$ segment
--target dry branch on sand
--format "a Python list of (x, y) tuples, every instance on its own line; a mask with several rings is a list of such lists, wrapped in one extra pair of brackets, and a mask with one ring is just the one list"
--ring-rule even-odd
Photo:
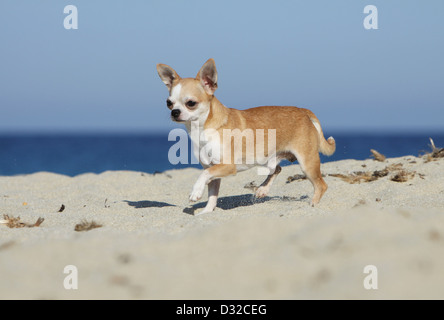
[(305, 175), (301, 174), (296, 174), (292, 176), (290, 176), (288, 177), (286, 183), (289, 183), (296, 180), (302, 180), (307, 179)]
[(372, 172), (368, 172), (358, 171), (347, 175), (343, 174), (329, 174), (329, 176), (331, 176), (339, 178), (342, 180), (351, 184), (354, 184), (364, 182), (370, 182), (375, 180), (379, 178), (371, 173)]
[(3, 218), (5, 220), (0, 220), (0, 224), (4, 224), (8, 227), (10, 228), (37, 227), (44, 221), (44, 218), (39, 217), (36, 222), (32, 224), (20, 221), (20, 217), (15, 217), (7, 215), (4, 215)]
[(382, 162), (386, 160), (386, 159), (385, 155), (384, 155), (373, 149), (370, 149), (370, 151), (372, 154), (372, 155), (376, 161), (378, 161)]
[(430, 142), (430, 147), (432, 148), (432, 152), (428, 153), (426, 153), (423, 157), (425, 158), (425, 162), (428, 162), (437, 160), (439, 158), (444, 158), (444, 148), (438, 148), (436, 147), (432, 138), (429, 138)]
[[(366, 171), (357, 171), (347, 175), (341, 174), (329, 174), (329, 176), (337, 177), (348, 183), (353, 184), (364, 182), (369, 182), (374, 181), (382, 177), (388, 176), (390, 173), (392, 174), (390, 178), (391, 181), (400, 182), (405, 182), (411, 179), (415, 176), (416, 172), (403, 169), (401, 163), (397, 163), (388, 166), (382, 170), (376, 170), (372, 172)], [(424, 175), (418, 174), (422, 177)]]
[(399, 182), (405, 182), (411, 179), (415, 176), (416, 172), (414, 171), (400, 170), (394, 174), (391, 178), (390, 180), (392, 181)]
[(97, 223), (94, 221), (92, 221), (82, 220), (80, 223), (75, 226), (74, 230), (77, 231), (88, 231), (95, 228), (99, 228), (103, 226), (102, 225)]
[(256, 191), (258, 188), (258, 187), (254, 181), (252, 181), (244, 185), (244, 188), (254, 190), (252, 191)]

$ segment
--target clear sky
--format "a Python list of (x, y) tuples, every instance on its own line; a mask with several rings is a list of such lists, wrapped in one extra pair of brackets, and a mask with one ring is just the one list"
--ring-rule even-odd
[[(165, 63), (173, 67), (182, 77), (195, 76), (202, 64), (210, 57), (215, 59), (219, 75), (217, 97), (227, 106), (243, 109), (260, 105), (292, 105), (309, 108), (317, 114), (327, 134), (347, 130), (414, 132), (444, 130), (444, 0), (378, 0), (230, 1), (63, 0), (0, 0), (0, 132), (68, 131), (73, 132), (143, 132), (166, 131), (179, 125), (171, 122), (165, 103), (168, 92), (156, 73), (156, 63)], [(66, 16), (63, 10), (66, 5), (75, 5), (78, 10), (78, 30), (65, 30), (63, 22)], [(378, 30), (364, 29), (364, 7), (370, 4), (378, 8)]]

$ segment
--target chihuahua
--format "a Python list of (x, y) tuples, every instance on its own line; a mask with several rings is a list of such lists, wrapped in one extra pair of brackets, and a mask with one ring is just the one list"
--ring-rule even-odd
[[(301, 168), (314, 187), (314, 193), (311, 203), (312, 207), (318, 203), (327, 189), (327, 185), (321, 176), (319, 151), (325, 155), (331, 155), (335, 152), (336, 146), (334, 138), (325, 139), (318, 119), (310, 110), (296, 107), (266, 106), (240, 110), (229, 108), (224, 105), (213, 95), (218, 86), (217, 72), (214, 59), (209, 59), (201, 68), (195, 78), (181, 78), (172, 67), (164, 64), (157, 64), (157, 70), (160, 77), (169, 90), (169, 96), (166, 102), (167, 106), (171, 111), (171, 119), (176, 122), (184, 123), (193, 143), (196, 157), (202, 165), (204, 169), (194, 185), (188, 200), (195, 202), (201, 198), (208, 184), (208, 200), (206, 206), (199, 214), (211, 212), (215, 209), (222, 176), (225, 177), (258, 165), (265, 166), (269, 171), (266, 179), (256, 191), (256, 198), (262, 198), (268, 194), (271, 184), (281, 170), (279, 162), (284, 159), (293, 162), (297, 160)], [(268, 137), (264, 142), (263, 155), (259, 153), (242, 142), (242, 146), (235, 148), (235, 139), (221, 139), (229, 131), (244, 131), (250, 130), (256, 134), (256, 141), (259, 132)], [(203, 133), (196, 135), (191, 133), (195, 130)], [(209, 146), (212, 152), (203, 152), (203, 148), (208, 150)], [(253, 160), (247, 161), (248, 157)]]

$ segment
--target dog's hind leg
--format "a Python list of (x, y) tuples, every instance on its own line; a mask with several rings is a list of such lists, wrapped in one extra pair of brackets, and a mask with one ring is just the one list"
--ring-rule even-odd
[(256, 198), (262, 198), (266, 196), (267, 196), (268, 193), (273, 182), (276, 177), (281, 171), (281, 168), (278, 164), (275, 168), (273, 173), (267, 176), (266, 180), (262, 183), (260, 187), (257, 189), (255, 194)]
[(291, 162), (296, 161), (296, 156), (292, 153), (288, 151), (283, 151), (285, 152), (280, 152), (273, 157), (270, 158), (267, 165), (268, 169), (272, 172), (261, 185), (256, 191), (256, 197), (261, 198), (266, 197), (274, 180), (281, 171), (282, 170), (279, 164), (282, 159), (285, 159)]
[(309, 157), (309, 160), (304, 157), (297, 155), (297, 159), (300, 165), (302, 170), (306, 176), (312, 184), (314, 188), (314, 193), (311, 204), (313, 206), (319, 203), (321, 198), (326, 191), (328, 187), (323, 178), (320, 169), (320, 159), (317, 151)]

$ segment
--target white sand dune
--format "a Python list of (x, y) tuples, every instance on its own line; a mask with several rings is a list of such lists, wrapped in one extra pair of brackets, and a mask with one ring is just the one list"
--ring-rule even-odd
[[(201, 170), (194, 169), (174, 170), (154, 175), (144, 173), (124, 171), (87, 174), (71, 177), (44, 172), (24, 176), (0, 177), (0, 219), (5, 215), (20, 217), (23, 222), (34, 223), (40, 216), (46, 220), (37, 228), (9, 228), (4, 224), (0, 225), (0, 299), (7, 299), (326, 299), (444, 299), (444, 159), (427, 162), (422, 158), (408, 156), (379, 162), (347, 160), (322, 164), (322, 170), (329, 188), (319, 205), (313, 208), (309, 205), (313, 192), (311, 184), (305, 179), (287, 183), (287, 177), (302, 173), (297, 165), (285, 167), (275, 181), (267, 198), (255, 201), (251, 190), (243, 187), (251, 181), (260, 184), (263, 178), (254, 169), (223, 179), (218, 207), (213, 213), (195, 216), (191, 214), (205, 205), (206, 197), (192, 207), (188, 202), (188, 195)], [(392, 173), (375, 181), (350, 184), (329, 174), (347, 174), (352, 172), (380, 170), (400, 162), (403, 169), (416, 172), (415, 176), (406, 182), (391, 182)], [(366, 265), (375, 265), (378, 272), (378, 289), (365, 289), (363, 283), (367, 275), (363, 271)], [(64, 280), (68, 275), (63, 272), (66, 265), (74, 265), (78, 271), (78, 290), (65, 289)], [(73, 229), (81, 220), (94, 221), (104, 226), (88, 231), (78, 232)], [(66, 207), (62, 212), (58, 212), (62, 204)]]

